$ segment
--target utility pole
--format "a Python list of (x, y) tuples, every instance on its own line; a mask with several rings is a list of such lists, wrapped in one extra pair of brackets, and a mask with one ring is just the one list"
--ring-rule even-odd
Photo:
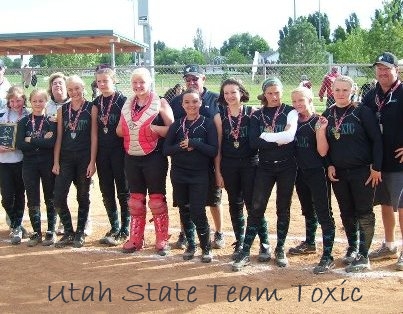
[(322, 38), (321, 33), (321, 11), (320, 0), (318, 0), (319, 2), (318, 23), (318, 34), (319, 40), (321, 40), (321, 36)]
[(296, 0), (294, 0), (294, 23), (296, 20)]

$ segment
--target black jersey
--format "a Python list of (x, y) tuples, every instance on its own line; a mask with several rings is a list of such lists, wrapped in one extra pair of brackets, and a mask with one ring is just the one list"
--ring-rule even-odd
[(323, 157), (318, 153), (317, 148), (316, 134), (315, 125), (317, 122), (319, 117), (314, 114), (307, 121), (303, 122), (298, 121), (298, 125), (296, 133), (296, 156), (298, 168), (305, 169), (319, 168), (325, 166), (325, 161)]
[[(382, 126), (383, 152), (383, 156), (382, 171), (391, 172), (399, 172), (403, 171), (403, 164), (398, 161), (400, 160), (395, 158), (396, 153), (395, 150), (403, 147), (403, 85), (398, 81), (394, 83), (400, 85), (391, 94), (391, 90), (385, 93), (382, 90), (378, 82), (376, 88), (369, 91), (363, 99), (362, 104), (372, 109), (373, 112), (378, 114), (378, 121)], [(380, 111), (378, 109), (375, 98), (378, 97), (379, 104), (383, 104)]]
[[(98, 115), (97, 119), (98, 125), (98, 146), (108, 148), (123, 147), (123, 138), (116, 135), (116, 128), (119, 122), (120, 117), (122, 108), (125, 103), (127, 98), (120, 92), (116, 92), (110, 96), (104, 97), (101, 95), (94, 99), (93, 104), (97, 107), (98, 111)], [(109, 107), (110, 103), (111, 105), (110, 110)]]
[[(18, 124), (18, 129), (16, 139), (16, 146), (23, 152), (24, 160), (26, 160), (34, 156), (36, 161), (38, 157), (43, 156), (47, 159), (51, 156), (53, 156), (53, 150), (57, 134), (56, 123), (51, 121), (49, 117), (45, 115), (38, 116), (34, 116), (34, 121), (32, 124), (32, 114), (29, 114), (21, 119)], [(45, 134), (52, 131), (52, 136), (48, 138), (44, 138)], [(25, 142), (25, 137), (31, 137), (30, 143)]]
[[(205, 87), (201, 96), (202, 104), (200, 108), (200, 114), (208, 118), (213, 118), (219, 111), (217, 100), (219, 95), (207, 90)], [(182, 106), (182, 100), (183, 96), (182, 94), (175, 97), (170, 103), (174, 115), (174, 119), (177, 120), (187, 115)]]
[(271, 162), (285, 160), (295, 156), (295, 142), (293, 141), (287, 144), (279, 145), (274, 142), (267, 142), (259, 137), (266, 128), (271, 127), (273, 132), (283, 132), (287, 124), (287, 114), (295, 109), (289, 105), (281, 104), (280, 107), (263, 107), (252, 114), (250, 125), (249, 142), (252, 149), (258, 149), (259, 158), (259, 162), (262, 166), (266, 162)]
[[(382, 162), (382, 140), (380, 131), (374, 114), (368, 107), (350, 105), (341, 109), (334, 105), (324, 111), (323, 116), (327, 118), (328, 124), (326, 134), (329, 145), (329, 150), (328, 155), (330, 158), (330, 163), (336, 167), (345, 169), (369, 165), (372, 164), (374, 170), (380, 171)], [(340, 124), (339, 128), (336, 128), (336, 122)]]
[[(91, 117), (92, 103), (88, 101), (85, 101), (81, 109), (76, 111), (72, 109), (70, 111), (71, 102), (66, 103), (62, 107), (62, 118), (63, 128), (61, 154), (86, 150), (90, 151), (91, 147)], [(77, 124), (75, 129), (73, 131), (69, 126), (70, 123), (73, 123), (77, 120)], [(77, 117), (78, 113), (79, 115), (77, 119)]]
[(249, 142), (249, 130), (251, 117), (252, 107), (244, 105), (242, 108), (241, 113), (236, 117), (228, 116), (228, 106), (219, 106), (222, 123), (223, 132), (221, 150), (222, 154), (222, 158), (232, 158), (237, 159), (255, 156), (257, 161), (257, 150), (250, 147)]
[[(212, 119), (207, 118), (200, 115), (196, 122), (186, 120), (186, 117), (176, 120), (169, 128), (165, 141), (163, 150), (165, 155), (171, 155), (172, 167), (174, 167), (191, 170), (208, 170), (211, 158), (216, 156), (218, 151), (218, 140), (216, 128)], [(185, 137), (185, 131), (189, 139), (189, 144), (193, 149), (189, 151), (181, 148), (179, 144)]]

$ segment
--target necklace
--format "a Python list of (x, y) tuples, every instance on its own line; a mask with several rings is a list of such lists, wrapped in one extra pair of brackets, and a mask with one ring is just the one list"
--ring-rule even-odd
[[(186, 125), (186, 117), (183, 118), (182, 124), (182, 128), (185, 139), (188, 139), (188, 135), (190, 130), (195, 123), (196, 123), (200, 116), (199, 114), (193, 121), (192, 120), (190, 124), (187, 128)], [(190, 120), (189, 121), (190, 123)]]
[(263, 109), (261, 110), (261, 114), (262, 120), (265, 126), (265, 127), (264, 131), (269, 133), (273, 133), (275, 130), (277, 116), (278, 117), (282, 111), (280, 113), (280, 108), (283, 106), (281, 105), (279, 106), (278, 106), (276, 111), (271, 122), (271, 125), (269, 125), (266, 121), (263, 113)]
[(101, 111), (101, 115), (100, 119), (104, 126), (103, 130), (104, 134), (107, 134), (108, 132), (108, 128), (107, 126), (109, 118), (110, 112), (112, 106), (115, 93), (114, 93), (109, 97), (111, 97), (108, 105), (106, 109), (107, 110), (105, 110), (103, 102), (104, 98), (103, 95), (101, 96), (100, 105)]
[(41, 121), (37, 130), (35, 130), (35, 117), (33, 113), (31, 116), (32, 133), (32, 137), (35, 138), (39, 138), (41, 134), (41, 132), (43, 125), (45, 117), (45, 115), (42, 115), (42, 117)]
[(239, 108), (238, 120), (236, 126), (234, 127), (232, 123), (232, 118), (230, 108), (227, 107), (227, 111), (228, 119), (230, 127), (230, 134), (234, 139), (235, 140), (233, 143), (234, 148), (238, 149), (240, 144), (238, 140), (240, 132), (240, 127), (243, 115), (242, 114), (242, 104)]
[(339, 130), (341, 125), (343, 121), (346, 116), (347, 112), (351, 106), (351, 102), (347, 107), (342, 115), (339, 119), (337, 119), (336, 110), (336, 105), (333, 111), (333, 115), (335, 122), (335, 127), (331, 130), (336, 140), (339, 140), (341, 135), (340, 130)]
[(68, 128), (69, 128), (71, 132), (70, 134), (72, 139), (75, 139), (76, 135), (76, 129), (78, 122), (79, 117), (82, 111), (83, 106), (84, 102), (82, 102), (78, 111), (72, 123), (72, 104), (70, 101), (69, 110), (69, 119)]

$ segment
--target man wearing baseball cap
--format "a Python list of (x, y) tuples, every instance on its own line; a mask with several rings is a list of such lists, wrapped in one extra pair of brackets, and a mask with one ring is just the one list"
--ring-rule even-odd
[[(395, 228), (397, 223), (395, 213), (397, 210), (400, 223), (401, 236), (403, 233), (403, 127), (403, 86), (398, 77), (399, 70), (397, 57), (393, 54), (389, 52), (384, 52), (378, 56), (373, 64), (377, 81), (376, 87), (368, 92), (363, 99), (362, 103), (372, 109), (376, 115), (382, 132), (383, 144), (382, 181), (376, 188), (375, 203), (381, 205), (385, 239), (381, 247), (371, 252), (369, 255), (370, 260), (378, 260), (396, 258), (399, 245), (395, 241)], [(396, 270), (403, 270), (403, 253), (401, 252), (396, 264)], [(401, 243), (403, 252), (403, 238)]]
[(0, 60), (0, 112), (4, 112), (6, 108), (6, 98), (7, 92), (11, 86), (11, 85), (8, 80), (5, 76), (5, 70), (6, 68), (3, 60), (1, 58)]
[[(221, 119), (217, 101), (219, 94), (209, 91), (204, 85), (206, 78), (204, 69), (199, 64), (189, 64), (184, 67), (183, 72), (183, 77), (186, 85), (186, 89), (192, 88), (198, 90), (201, 96), (202, 102), (200, 110), (200, 114), (209, 118), (213, 119), (217, 130), (219, 142), (219, 150), (220, 152), (222, 129)], [(211, 213), (214, 221), (215, 231), (212, 247), (218, 249), (223, 248), (225, 244), (224, 239), (224, 235), (222, 231), (223, 215), (221, 205), (221, 198), (223, 182), (220, 170), (220, 155), (211, 164), (211, 170), (209, 174), (209, 188), (207, 206), (210, 206)], [(182, 106), (182, 95), (177, 95), (170, 103), (173, 111), (175, 120), (179, 119), (186, 115), (186, 114)], [(187, 242), (182, 231), (176, 244), (177, 248), (185, 248)], [(174, 199), (174, 207), (176, 205)]]

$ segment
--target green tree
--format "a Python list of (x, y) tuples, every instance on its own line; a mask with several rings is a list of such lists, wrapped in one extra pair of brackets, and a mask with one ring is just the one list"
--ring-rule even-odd
[(358, 18), (356, 14), (357, 13), (354, 13), (350, 14), (349, 18), (345, 20), (346, 30), (347, 33), (350, 34), (351, 34), (354, 29), (360, 28), (360, 23)]
[(315, 29), (310, 22), (303, 18), (299, 18), (297, 22), (288, 27), (287, 35), (279, 41), (279, 59), (281, 63), (322, 63), (325, 59), (325, 50), (324, 41), (318, 39)]
[(250, 60), (237, 49), (235, 48), (227, 52), (226, 56), (225, 54), (226, 59), (226, 63), (231, 64), (246, 64), (250, 63)]
[(334, 62), (339, 63), (368, 63), (372, 62), (372, 61), (368, 52), (367, 45), (368, 31), (364, 30), (360, 28), (357, 28), (352, 30), (351, 34), (347, 34), (345, 41), (340, 39), (333, 43), (328, 45), (328, 51), (332, 53)]
[[(319, 26), (320, 24), (321, 36), (325, 41), (326, 43), (330, 43), (330, 25), (328, 17), (326, 13), (325, 14), (317, 12), (313, 13), (315, 14), (310, 14), (307, 19), (314, 27), (316, 30), (317, 35), (319, 38)], [(319, 24), (319, 20), (320, 18), (320, 22)]]
[(162, 51), (167, 48), (165, 42), (161, 41), (158, 41), (154, 43), (154, 52), (157, 53), (158, 51)]
[(346, 40), (347, 36), (347, 34), (344, 28), (340, 26), (338, 26), (334, 32), (333, 35), (333, 42), (342, 41)]
[(367, 48), (372, 60), (383, 51), (389, 51), (399, 56), (403, 56), (403, 47), (401, 44), (403, 40), (403, 21), (402, 16), (403, 0), (393, 0), (384, 3), (384, 8), (375, 11), (375, 17), (373, 20), (368, 36), (368, 48)]
[(221, 55), (226, 56), (231, 50), (236, 49), (244, 56), (248, 59), (248, 63), (252, 61), (255, 53), (255, 51), (263, 52), (268, 51), (272, 51), (269, 46), (267, 42), (261, 37), (257, 35), (253, 36), (248, 33), (244, 33), (240, 34), (236, 34), (231, 36), (228, 40), (224, 41), (223, 45), (220, 50)]
[(203, 53), (192, 48), (184, 48), (181, 52), (179, 59), (179, 63), (182, 64), (193, 64), (191, 63), (200, 64), (204, 64), (206, 63), (204, 54)]
[(173, 65), (177, 64), (180, 57), (181, 53), (179, 50), (171, 48), (166, 48), (162, 50), (157, 50), (155, 53), (154, 59), (154, 63), (157, 65)]
[(205, 53), (207, 51), (204, 40), (202, 32), (203, 31), (199, 28), (197, 28), (195, 37), (193, 39), (193, 45), (195, 50), (201, 52), (201, 53)]

